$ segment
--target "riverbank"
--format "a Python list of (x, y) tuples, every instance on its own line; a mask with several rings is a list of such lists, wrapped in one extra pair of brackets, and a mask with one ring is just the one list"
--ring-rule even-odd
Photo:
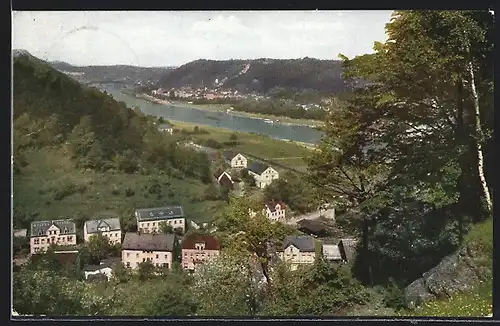
[(260, 119), (269, 119), (278, 122), (282, 124), (299, 125), (313, 127), (321, 126), (323, 122), (321, 121), (305, 119), (295, 119), (287, 117), (264, 114), (252, 113), (240, 111), (235, 111), (230, 109), (231, 104), (193, 104), (182, 101), (170, 101), (171, 105), (178, 107), (183, 107), (194, 108), (202, 110), (214, 112), (218, 112), (222, 111), (232, 115), (243, 117), (255, 118)]
[[(274, 139), (268, 136), (250, 133), (239, 132), (235, 132), (229, 129), (217, 128), (204, 125), (200, 125), (170, 120), (176, 129), (194, 130), (195, 125), (205, 132), (191, 135), (194, 142), (199, 141), (204, 142), (209, 139), (214, 140), (223, 145), (223, 149), (237, 152), (239, 151), (287, 166), (298, 169), (304, 169), (307, 165), (305, 159), (311, 155), (314, 148), (314, 144), (308, 144), (292, 141)], [(233, 133), (237, 136), (236, 144), (232, 145), (230, 138)]]

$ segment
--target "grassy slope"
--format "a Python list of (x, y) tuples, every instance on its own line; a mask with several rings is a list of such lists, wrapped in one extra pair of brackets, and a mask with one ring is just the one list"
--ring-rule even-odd
[(472, 291), (457, 294), (446, 300), (440, 300), (428, 302), (414, 311), (403, 311), (399, 315), (414, 316), (444, 316), (477, 317), (486, 316), (492, 313), (492, 262), (493, 240), (493, 227), (491, 219), (473, 227), (466, 240), (467, 247), (475, 253), (475, 266), (481, 269), (485, 268), (486, 280), (475, 285)]
[[(134, 174), (130, 175), (120, 172), (110, 173), (88, 172), (76, 169), (62, 149), (54, 149), (27, 152), (28, 165), (23, 169), (23, 173), (14, 177), (14, 209), (20, 211), (37, 220), (52, 219), (61, 216), (72, 217), (79, 213), (90, 217), (94, 214), (109, 212), (113, 212), (128, 219), (133, 219), (133, 208), (152, 207), (162, 205), (180, 204), (184, 205), (187, 217), (197, 221), (210, 220), (226, 203), (221, 201), (215, 202), (206, 201), (201, 202), (204, 190), (207, 186), (196, 180), (191, 179), (181, 180), (162, 175), (155, 176)], [(54, 199), (54, 192), (69, 183), (87, 186), (83, 193), (76, 192), (60, 200)], [(162, 187), (162, 198), (147, 193), (143, 186), (151, 185), (151, 177), (156, 177)], [(135, 194), (129, 197), (124, 194), (127, 187), (134, 190)], [(117, 195), (112, 193), (114, 186), (118, 191)]]
[[(304, 158), (311, 155), (311, 149), (298, 143), (273, 139), (266, 136), (247, 133), (237, 133), (239, 144), (233, 147), (227, 145), (227, 149), (234, 151), (240, 151), (288, 166), (296, 168), (305, 167), (306, 165)], [(230, 130), (214, 128), (208, 126), (200, 125), (199, 127), (209, 132), (205, 134), (199, 134), (193, 135), (193, 139), (213, 139), (221, 143), (229, 141), (229, 136), (235, 132)], [(173, 121), (175, 128), (183, 128), (192, 130), (195, 125)]]

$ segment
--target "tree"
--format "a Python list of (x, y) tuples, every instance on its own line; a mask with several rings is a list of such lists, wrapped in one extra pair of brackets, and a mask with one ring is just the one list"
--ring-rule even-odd
[[(314, 181), (329, 195), (344, 195), (359, 209), (362, 242), (359, 260), (365, 265), (358, 270), (367, 271), (366, 279), (372, 279), (371, 272), (378, 260), (387, 259), (397, 262), (395, 256), (379, 247), (375, 251), (369, 243), (374, 233), (388, 237), (399, 236), (386, 223), (394, 216), (383, 211), (387, 206), (399, 210), (411, 210), (412, 205), (425, 205), (441, 213), (440, 233), (448, 235), (448, 230), (454, 230), (460, 239), (465, 235), (468, 220), (481, 220), (482, 196), (488, 210), (486, 184), (481, 176), (481, 146), (486, 142), (475, 135), (482, 134), (477, 126), (488, 129), (492, 123), (476, 119), (477, 107), (471, 82), (470, 61), (484, 79), (474, 83), (481, 86), (481, 98), (490, 98), (492, 77), (489, 71), (492, 63), (491, 15), (479, 12), (417, 11), (395, 12), (387, 28), (388, 40), (384, 43), (375, 43), (375, 54), (359, 56), (351, 60), (344, 57), (344, 77), (353, 82), (365, 81), (365, 86), (355, 88), (343, 106), (338, 106), (330, 114), (323, 129), (325, 136), (320, 149), (311, 160), (310, 165)], [(491, 117), (492, 103), (485, 99), (481, 106), (479, 117)], [(409, 259), (418, 253), (417, 246), (412, 246), (412, 253), (404, 255)], [(399, 224), (412, 224), (410, 217), (406, 216)], [(443, 255), (449, 248), (444, 250), (438, 246), (435, 251)], [(424, 228), (416, 228), (416, 232), (429, 232)], [(445, 218), (449, 214), (456, 217), (455, 221)], [(426, 238), (426, 234), (421, 233), (419, 237)], [(416, 235), (412, 231), (405, 236)]]
[[(255, 265), (250, 264), (249, 255), (236, 255), (224, 254), (198, 267), (194, 274), (193, 296), (197, 299), (198, 311), (198, 315), (213, 316), (255, 316), (259, 308), (259, 299), (262, 290), (257, 285), (253, 275), (256, 272)], [(217, 291), (212, 290), (217, 287)]]
[[(282, 241), (286, 235), (292, 234), (293, 230), (287, 226), (278, 222), (274, 223), (267, 218), (262, 213), (263, 204), (260, 202), (254, 202), (241, 198), (231, 198), (228, 207), (214, 222), (225, 247), (234, 252), (246, 252), (256, 256), (263, 269), (264, 276), (269, 280), (267, 271), (268, 265), (268, 242), (277, 243)], [(258, 212), (254, 217), (250, 217), (250, 211)]]
[(235, 142), (238, 140), (238, 137), (236, 133), (232, 133), (230, 136), (230, 141)]
[(84, 244), (88, 250), (90, 257), (91, 261), (98, 264), (102, 260), (108, 257), (111, 251), (112, 246), (109, 241), (109, 238), (101, 234), (96, 234), (89, 237), (89, 240)]
[(173, 234), (174, 232), (173, 227), (169, 224), (165, 222), (161, 222), (159, 227), (160, 231), (161, 232), (165, 234)]
[(151, 261), (147, 260), (144, 262), (139, 263), (137, 273), (138, 271), (139, 280), (144, 281), (153, 278), (155, 271), (155, 267)]

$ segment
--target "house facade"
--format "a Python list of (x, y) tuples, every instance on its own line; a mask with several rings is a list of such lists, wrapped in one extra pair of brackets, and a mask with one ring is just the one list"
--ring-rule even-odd
[(231, 168), (235, 168), (238, 169), (243, 168), (247, 168), (247, 164), (248, 162), (246, 157), (239, 153), (229, 152), (231, 151), (225, 151), (224, 153), (223, 151), (223, 156), (226, 163), (230, 165)]
[(270, 202), (265, 204), (265, 206), (264, 213), (267, 218), (273, 221), (280, 221), (284, 220), (286, 216), (285, 205), (284, 203), (280, 202)]
[(178, 229), (184, 232), (186, 227), (185, 225), (186, 223), (182, 206), (171, 206), (167, 207), (152, 208), (136, 209), (135, 215), (137, 223), (137, 228), (140, 233), (146, 233), (161, 232), (161, 223), (166, 223), (172, 226), (173, 230)]
[(111, 244), (121, 243), (122, 235), (121, 227), (119, 218), (108, 218), (104, 219), (99, 219), (86, 221), (84, 225), (84, 240), (85, 242), (89, 241), (90, 237), (94, 235), (100, 234), (107, 237)]
[(334, 244), (323, 244), (322, 249), (323, 254), (326, 260), (330, 262), (341, 262), (343, 261), (342, 254), (341, 254), (339, 246)]
[(189, 270), (194, 271), (197, 266), (218, 256), (220, 252), (220, 245), (219, 241), (214, 237), (209, 235), (191, 234), (184, 237), (181, 243), (182, 265), (183, 268)]
[(248, 172), (255, 180), (256, 186), (260, 188), (264, 188), (270, 184), (274, 180), (279, 178), (279, 173), (273, 168), (267, 165), (260, 162), (255, 161), (250, 164), (248, 168)]
[(148, 261), (158, 267), (162, 267), (171, 268), (173, 259), (173, 252), (175, 244), (175, 237), (173, 234), (151, 233), (126, 233), (124, 239), (122, 246), (122, 263), (127, 267), (134, 269), (138, 267), (140, 263)]
[(282, 261), (285, 261), (289, 263), (292, 270), (296, 270), (298, 266), (306, 264), (306, 265), (313, 264), (315, 260), (316, 256), (315, 243), (313, 238), (309, 236), (287, 236), (283, 242), (281, 249), (278, 253)]
[(220, 186), (224, 186), (229, 188), (230, 189), (234, 188), (233, 187), (233, 181), (231, 175), (225, 171), (223, 171), (219, 169), (214, 174), (214, 176)]
[(66, 219), (64, 220), (35, 221), (31, 223), (30, 244), (30, 250), (31, 254), (46, 251), (51, 244), (58, 245), (76, 245), (76, 227), (74, 221), (70, 219)]
[(161, 132), (166, 132), (170, 134), (173, 134), (174, 126), (172, 124), (168, 123), (163, 123), (158, 126), (158, 130)]

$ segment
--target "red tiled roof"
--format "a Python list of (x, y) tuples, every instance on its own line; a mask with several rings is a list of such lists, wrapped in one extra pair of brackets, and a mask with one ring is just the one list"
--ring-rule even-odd
[(218, 240), (214, 237), (209, 235), (205, 235), (195, 234), (194, 233), (185, 236), (181, 243), (181, 248), (184, 249), (195, 249), (195, 244), (198, 243), (204, 243), (205, 245), (205, 250), (220, 250), (220, 244)]

